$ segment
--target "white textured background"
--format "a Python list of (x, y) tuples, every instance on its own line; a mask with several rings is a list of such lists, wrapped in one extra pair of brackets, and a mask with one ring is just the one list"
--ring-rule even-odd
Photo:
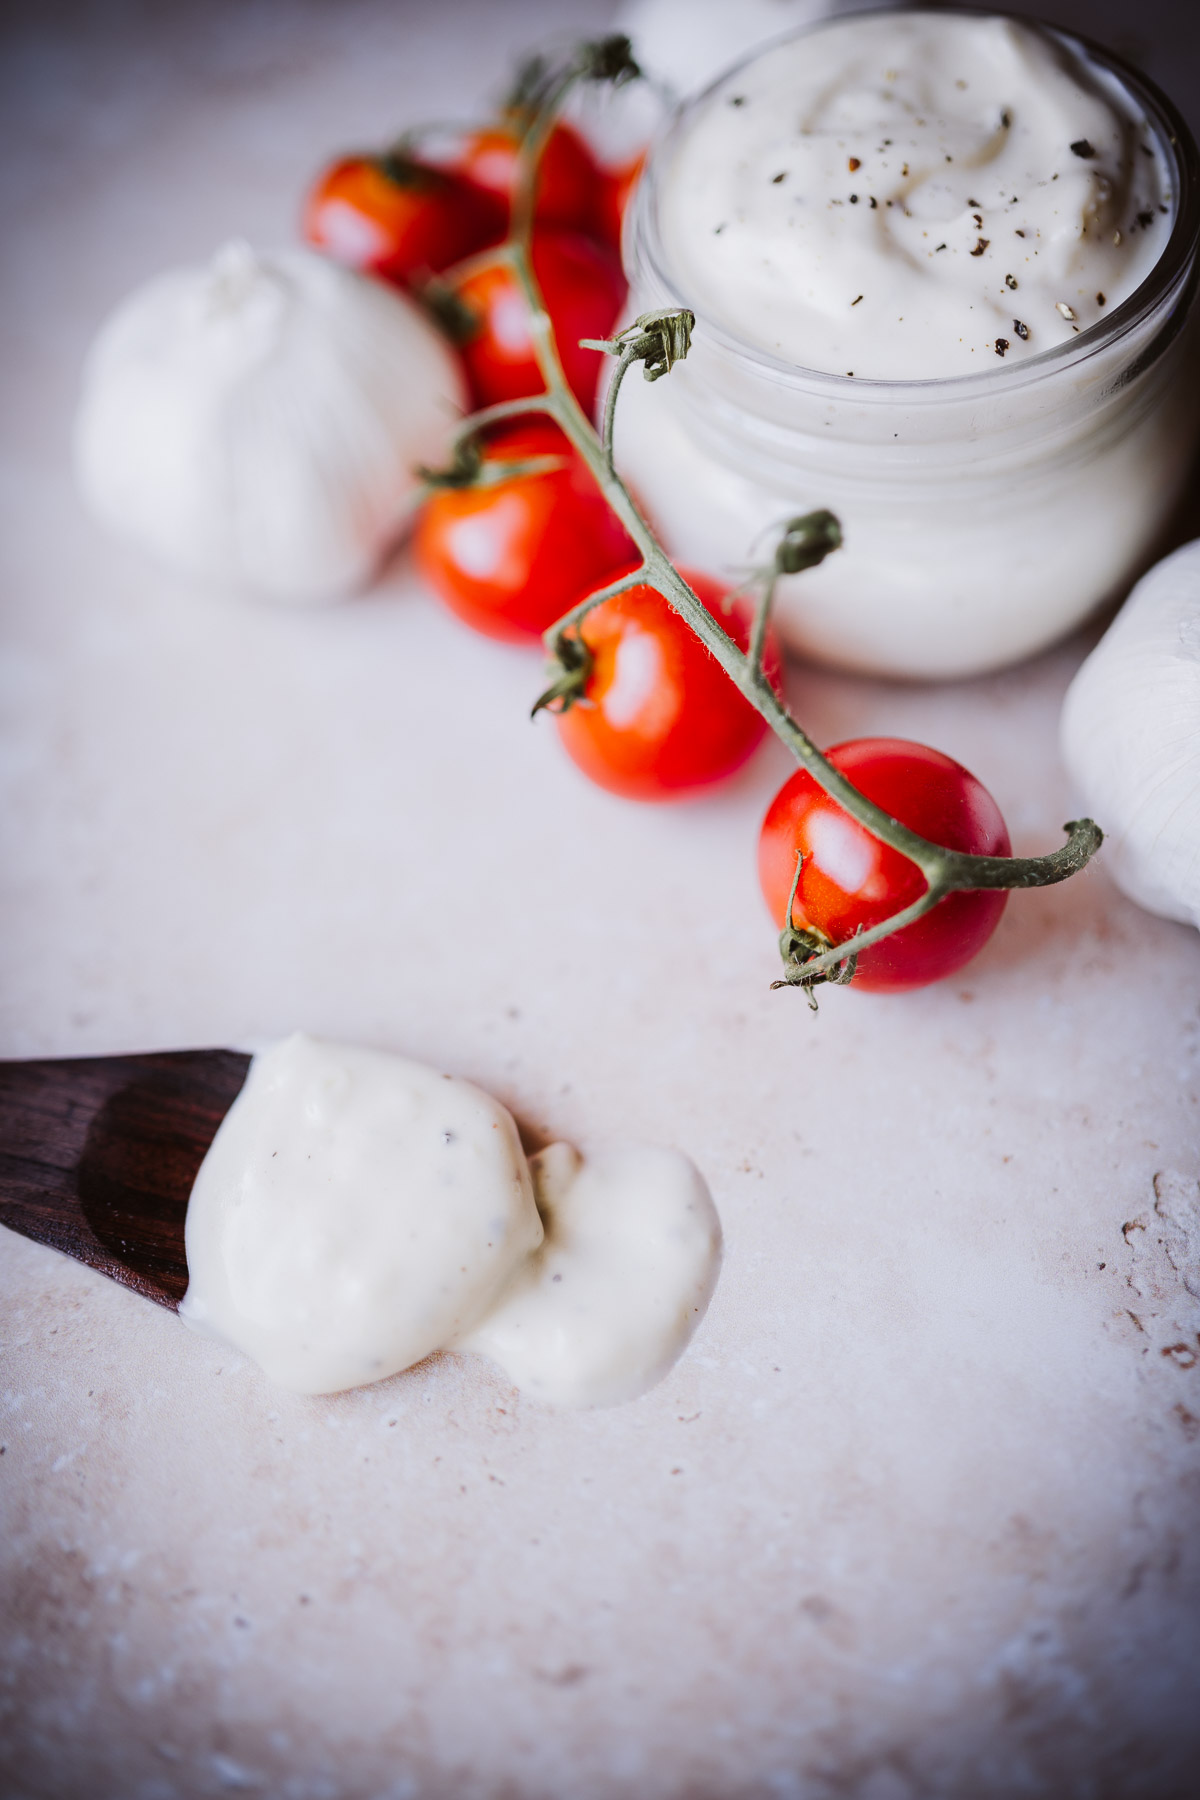
[[(835, 992), (814, 1021), (796, 995), (767, 992), (775, 952), (752, 872), (757, 821), (786, 764), (772, 749), (718, 799), (670, 811), (637, 810), (582, 787), (528, 711), (537, 663), (461, 632), (397, 564), (371, 597), (310, 619), (193, 594), (95, 535), (74, 504), (65, 450), (80, 361), (100, 317), (136, 281), (233, 235), (285, 240), (306, 178), (326, 153), (477, 101), (523, 45), (609, 12), (582, 4), (151, 4), (5, 8), (0, 79), (4, 415), (0, 436), (4, 633), (0, 1054), (15, 1056), (254, 1041), (300, 1026), (425, 1058), (492, 1088), (535, 1134), (673, 1141), (707, 1172), (727, 1229), (725, 1277), (694, 1349), (661, 1388), (633, 1407), (561, 1416), (524, 1403), (483, 1364), (443, 1357), (389, 1383), (334, 1399), (298, 1400), (91, 1272), (0, 1231), (0, 1791), (6, 1800), (161, 1800), (242, 1791), (294, 1800), (927, 1800), (1191, 1799), (1200, 1789), (1200, 1318), (1163, 1246), (1155, 1202), (1194, 1214), (1200, 1165), (1200, 943), (1122, 902), (1098, 868), (1062, 890), (1016, 897), (992, 946), (958, 982), (901, 1000)], [(819, 738), (887, 732), (926, 738), (967, 762), (997, 794), (1021, 851), (1050, 847), (1070, 810), (1054, 748), (1057, 702), (1083, 645), (1011, 675), (943, 692), (795, 674), (794, 703)], [(1130, 3), (1055, 10), (1144, 60), (1198, 117), (1200, 60), (1195, 7)]]

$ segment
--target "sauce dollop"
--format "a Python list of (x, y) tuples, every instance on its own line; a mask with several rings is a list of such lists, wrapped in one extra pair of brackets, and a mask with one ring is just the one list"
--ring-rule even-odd
[(682, 1353), (714, 1289), (722, 1248), (719, 1222), (704, 1180), (685, 1157), (671, 1150), (633, 1146), (584, 1163), (569, 1145), (554, 1144), (527, 1163), (514, 1122), (504, 1107), (475, 1085), (394, 1055), (334, 1045), (298, 1033), (254, 1058), (245, 1086), (222, 1123), (191, 1190), (186, 1226), (189, 1287), (179, 1311), (187, 1325), (231, 1344), (258, 1363), (277, 1386), (322, 1394), (385, 1378), (442, 1349), (478, 1350), (499, 1363), (519, 1386), (556, 1405), (589, 1406), (633, 1398), (657, 1381)]

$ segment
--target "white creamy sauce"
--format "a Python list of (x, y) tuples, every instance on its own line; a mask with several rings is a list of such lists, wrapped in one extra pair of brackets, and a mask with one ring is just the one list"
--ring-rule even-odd
[(708, 1191), (696, 1168), (680, 1153), (664, 1148), (642, 1147), (608, 1151), (585, 1163), (569, 1145), (559, 1143), (531, 1157), (531, 1171), (546, 1234), (542, 1246), (518, 1270), (498, 1306), (458, 1346), (484, 1352), (503, 1367), (522, 1390), (557, 1405), (611, 1404), (634, 1398), (662, 1376), (676, 1360), (708, 1306), (720, 1264), (720, 1228)]
[(584, 1163), (568, 1145), (553, 1145), (527, 1164), (513, 1120), (499, 1103), (471, 1084), (393, 1055), (337, 1046), (297, 1034), (254, 1058), (244, 1088), (222, 1123), (194, 1183), (185, 1226), (190, 1285), (179, 1312), (187, 1324), (250, 1355), (277, 1385), (308, 1393), (332, 1392), (396, 1374), (438, 1349), (479, 1350), (500, 1364), (517, 1385), (554, 1404), (587, 1407), (633, 1398), (659, 1379), (682, 1352), (708, 1304), (720, 1263), (721, 1228), (706, 1186), (688, 1159), (670, 1150), (631, 1147)]
[(1166, 166), (1150, 127), (1111, 78), (1030, 27), (1011, 20), (918, 12), (849, 18), (776, 47), (722, 81), (697, 111), (660, 178), (662, 240), (685, 297), (738, 336), (801, 367), (857, 377), (921, 380), (969, 373), (1050, 350), (1108, 314), (1141, 284), (1165, 247), (1175, 207)]

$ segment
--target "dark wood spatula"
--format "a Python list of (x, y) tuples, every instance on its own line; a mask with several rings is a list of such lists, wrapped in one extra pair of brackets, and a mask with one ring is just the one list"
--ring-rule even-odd
[(81, 1059), (0, 1063), (0, 1224), (85, 1263), (166, 1307), (176, 1308), (188, 1285), (183, 1222), (193, 1181), (221, 1121), (244, 1083), (251, 1058), (228, 1050), (209, 1050)]

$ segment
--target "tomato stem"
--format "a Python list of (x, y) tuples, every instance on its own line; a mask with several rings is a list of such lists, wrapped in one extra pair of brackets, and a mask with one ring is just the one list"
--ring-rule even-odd
[(576, 627), (591, 610), (619, 594), (643, 584), (646, 578), (645, 563), (588, 595), (556, 623), (551, 668), (559, 670), (557, 678), (539, 697), (531, 710), (531, 717), (560, 701), (559, 711), (565, 711), (581, 697), (591, 666), (591, 654)]
[(543, 637), (556, 679), (534, 706), (534, 713), (557, 700), (568, 706), (582, 688), (579, 622), (594, 606), (634, 585), (645, 583), (660, 591), (796, 760), (845, 811), (875, 837), (914, 863), (926, 881), (926, 892), (901, 911), (842, 944), (824, 947), (820, 938), (793, 927), (790, 908), (780, 942), (786, 973), (773, 986), (798, 986), (809, 991), (820, 982), (844, 983), (852, 977), (859, 952), (919, 919), (954, 890), (1043, 887), (1077, 874), (1100, 846), (1103, 834), (1091, 819), (1068, 822), (1066, 844), (1039, 858), (978, 856), (947, 849), (914, 832), (869, 799), (828, 760), (778, 698), (763, 669), (771, 605), (779, 576), (815, 566), (842, 543), (839, 521), (825, 509), (788, 522), (769, 569), (757, 572), (764, 585), (747, 653), (742, 651), (675, 568), (613, 465), (613, 427), (618, 394), (633, 363), (642, 361), (646, 379), (656, 380), (687, 354), (695, 319), (685, 308), (643, 315), (614, 339), (580, 341), (615, 358), (598, 434), (565, 379), (550, 320), (532, 265), (532, 233), (539, 161), (564, 98), (576, 81), (595, 75), (598, 47), (585, 45), (556, 78), (545, 80), (519, 151), (510, 236), (502, 251), (528, 305), (532, 346), (547, 391), (491, 407), (463, 421), (455, 445), (501, 419), (536, 410), (549, 414), (569, 438), (642, 556), (640, 568), (590, 595), (549, 629)]
[(755, 613), (747, 656), (757, 684), (761, 686), (768, 685), (764, 663), (770, 615), (773, 604), (778, 576), (777, 572), (773, 567), (764, 582), (761, 596)]

